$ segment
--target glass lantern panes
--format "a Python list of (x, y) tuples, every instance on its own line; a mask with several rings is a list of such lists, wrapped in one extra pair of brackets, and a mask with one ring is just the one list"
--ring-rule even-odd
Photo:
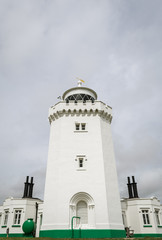
[(71, 95), (65, 99), (66, 102), (73, 101), (77, 103), (77, 101), (81, 101), (86, 102), (87, 100), (91, 100), (90, 101), (94, 102), (95, 99), (91, 96), (86, 94), (75, 94)]

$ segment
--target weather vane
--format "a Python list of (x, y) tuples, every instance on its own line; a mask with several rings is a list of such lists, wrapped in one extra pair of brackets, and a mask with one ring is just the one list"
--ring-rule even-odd
[(77, 77), (75, 78), (79, 80), (78, 83), (78, 87), (81, 87), (83, 82), (84, 84), (85, 82), (85, 81)]

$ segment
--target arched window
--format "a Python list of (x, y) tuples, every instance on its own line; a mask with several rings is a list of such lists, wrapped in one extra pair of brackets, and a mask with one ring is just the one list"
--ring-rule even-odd
[(77, 203), (76, 212), (77, 217), (80, 217), (80, 220), (81, 224), (88, 224), (88, 214), (87, 203), (84, 201), (80, 201)]

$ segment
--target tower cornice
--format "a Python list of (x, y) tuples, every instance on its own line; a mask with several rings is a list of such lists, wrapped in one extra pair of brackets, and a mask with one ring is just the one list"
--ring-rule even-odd
[(95, 116), (97, 115), (101, 117), (110, 123), (111, 123), (112, 119), (112, 113), (111, 115), (112, 110), (111, 107), (107, 106), (107, 105), (100, 101), (96, 101), (93, 103), (90, 101), (85, 102), (87, 103), (80, 102), (74, 103), (74, 101), (67, 103), (64, 101), (62, 101), (53, 106), (49, 109), (49, 117), (48, 117), (50, 124), (60, 118), (64, 116), (86, 116), (84, 115), (91, 116)]

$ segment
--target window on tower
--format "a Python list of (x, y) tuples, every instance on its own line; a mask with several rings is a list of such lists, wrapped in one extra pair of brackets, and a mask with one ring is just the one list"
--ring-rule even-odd
[(86, 125), (87, 124), (83, 123), (81, 125), (82, 130), (86, 130)]
[(83, 166), (83, 158), (79, 158), (79, 168), (82, 168)]
[(75, 127), (77, 132), (78, 131), (80, 130), (80, 124), (78, 123), (76, 123)]
[(86, 133), (87, 128), (86, 127), (86, 123), (75, 123), (75, 131), (83, 132), (84, 130)]
[(85, 155), (77, 155), (75, 160), (76, 164), (75, 167), (76, 165), (76, 170), (79, 171), (86, 171), (87, 167), (87, 159)]

